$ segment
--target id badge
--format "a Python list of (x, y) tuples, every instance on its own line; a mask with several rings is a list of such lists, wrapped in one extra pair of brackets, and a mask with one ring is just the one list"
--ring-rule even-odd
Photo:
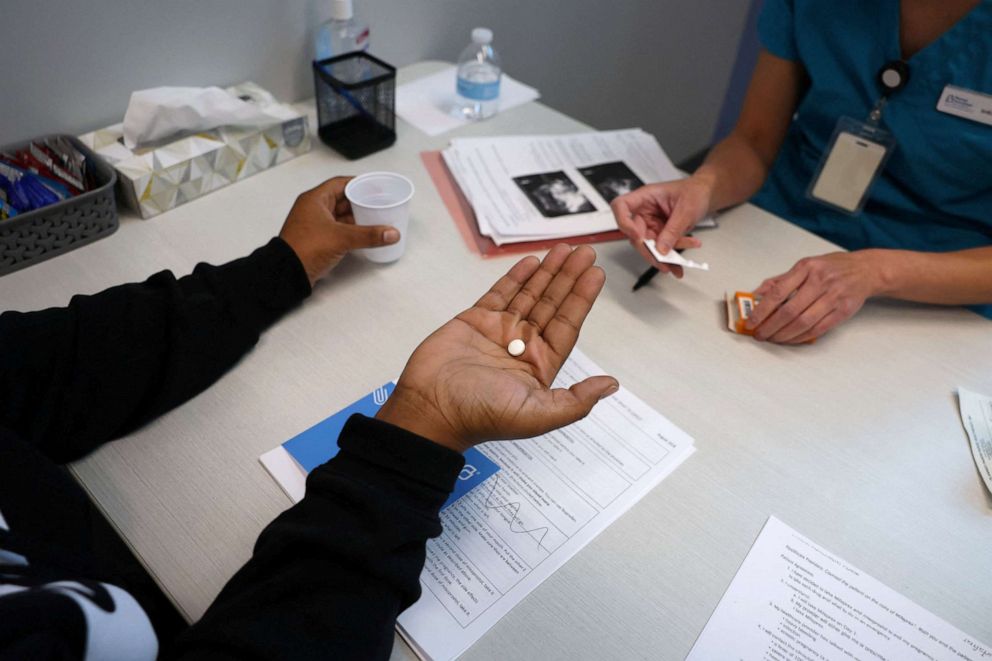
[(807, 191), (809, 198), (850, 215), (858, 215), (863, 207), (871, 187), (895, 147), (895, 141), (888, 132), (876, 126), (843, 116), (839, 121), (829, 144)]

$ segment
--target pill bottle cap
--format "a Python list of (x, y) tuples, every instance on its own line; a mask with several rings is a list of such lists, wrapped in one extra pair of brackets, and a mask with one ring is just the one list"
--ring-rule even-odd
[(472, 41), (477, 44), (488, 44), (492, 42), (493, 36), (492, 30), (484, 27), (478, 27), (473, 29), (471, 35)]
[(331, 17), (336, 20), (347, 20), (353, 18), (353, 0), (331, 0)]

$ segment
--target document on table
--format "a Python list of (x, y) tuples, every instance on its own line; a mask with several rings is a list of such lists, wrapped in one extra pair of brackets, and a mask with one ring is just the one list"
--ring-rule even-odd
[[(600, 402), (586, 419), (559, 430), (528, 440), (491, 442), (475, 446), (500, 469), (441, 512), (443, 535), (428, 542), (425, 567), (421, 576), (422, 598), (398, 618), (397, 629), (421, 657), (439, 661), (456, 657), (476, 641), (523, 598), (653, 488), (693, 452), (693, 439), (622, 386), (618, 393)], [(566, 386), (603, 371), (576, 349), (560, 372), (555, 386)]]
[(855, 659), (901, 661), (976, 661), (992, 658), (991, 649), (795, 531), (774, 517), (770, 517), (691, 651), (686, 661), (739, 660), (827, 661)]
[(610, 205), (612, 200), (647, 183), (674, 180), (682, 177), (653, 136), (639, 129), (557, 135), (513, 136), (494, 138), (455, 138), (442, 154), (451, 173), (473, 208), (481, 233), (498, 244), (585, 235), (617, 229)]
[(960, 415), (970, 442), (972, 454), (977, 468), (988, 490), (992, 494), (992, 398), (958, 387)]
[[(396, 87), (396, 111), (399, 116), (425, 133), (432, 136), (472, 123), (457, 111), (456, 79), (457, 68), (453, 66)], [(539, 98), (539, 91), (519, 82), (504, 73), (501, 78), (500, 87), (499, 110), (501, 112)]]

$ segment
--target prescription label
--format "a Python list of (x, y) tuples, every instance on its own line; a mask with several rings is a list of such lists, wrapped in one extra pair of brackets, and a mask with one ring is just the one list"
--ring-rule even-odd
[(736, 291), (726, 293), (726, 301), (728, 324), (728, 329), (732, 332), (739, 334), (749, 335), (753, 335), (753, 331), (746, 328), (746, 322), (750, 317), (758, 300), (753, 293), (747, 292)]

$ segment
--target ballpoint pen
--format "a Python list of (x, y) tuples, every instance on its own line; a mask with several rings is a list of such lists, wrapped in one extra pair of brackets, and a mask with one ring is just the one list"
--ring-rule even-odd
[(638, 278), (632, 288), (632, 291), (636, 291), (645, 285), (648, 284), (659, 271), (655, 266), (651, 266)]
[[(636, 291), (650, 282), (659, 271), (655, 266), (651, 266), (640, 276), (632, 287), (632, 291)], [(680, 254), (683, 252), (683, 249), (676, 249), (676, 252)]]

